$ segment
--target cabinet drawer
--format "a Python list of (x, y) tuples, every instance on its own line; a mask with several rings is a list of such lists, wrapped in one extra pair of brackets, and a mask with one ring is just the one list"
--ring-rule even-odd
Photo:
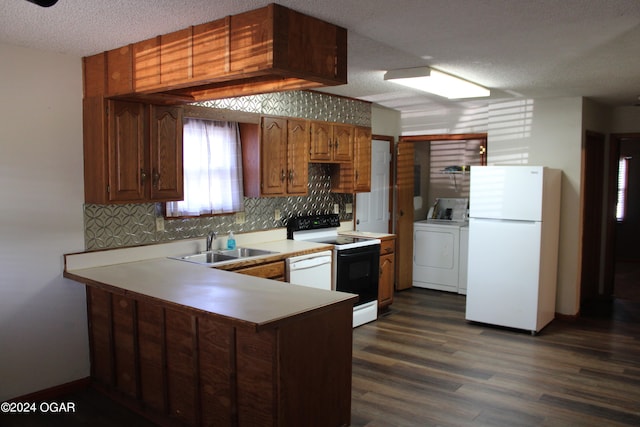
[(242, 268), (232, 271), (239, 273), (264, 278), (280, 280), (284, 280), (284, 261), (279, 261), (270, 263), (263, 264), (251, 267)]
[(380, 251), (381, 256), (387, 254), (393, 253), (395, 250), (395, 239), (387, 239), (389, 240), (384, 240), (381, 242), (381, 246)]

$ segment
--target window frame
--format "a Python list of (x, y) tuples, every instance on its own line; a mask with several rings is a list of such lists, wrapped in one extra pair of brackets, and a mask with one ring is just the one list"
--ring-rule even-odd
[[(260, 123), (261, 114), (207, 107), (202, 105), (184, 105), (183, 119), (197, 119), (217, 121), (224, 121), (242, 123)], [(167, 203), (162, 203), (162, 214), (165, 220), (193, 219), (233, 215), (244, 210), (230, 212), (212, 213), (204, 213), (197, 215), (168, 216)]]

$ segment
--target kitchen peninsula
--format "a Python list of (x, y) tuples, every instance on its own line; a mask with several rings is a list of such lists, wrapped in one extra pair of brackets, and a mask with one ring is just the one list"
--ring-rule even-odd
[[(86, 285), (91, 355), (91, 378), (96, 388), (163, 425), (261, 425), (282, 426), (305, 425), (334, 426), (349, 425), (351, 408), (352, 308), (356, 295), (313, 289), (217, 269), (164, 257), (160, 257), (101, 265), (81, 258), (99, 259), (99, 253), (66, 254), (64, 276)], [(295, 245), (304, 252), (326, 249), (326, 245), (308, 246), (285, 241), (283, 245)], [(113, 259), (113, 251), (105, 251)], [(128, 248), (135, 253), (140, 248)]]

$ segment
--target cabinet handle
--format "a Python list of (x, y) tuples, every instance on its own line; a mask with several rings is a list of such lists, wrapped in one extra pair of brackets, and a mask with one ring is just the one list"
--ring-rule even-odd
[(283, 169), (281, 169), (281, 182), (284, 182), (285, 180), (285, 173)]
[(147, 176), (146, 172), (142, 169), (140, 169), (140, 175), (141, 183), (143, 186), (146, 180)]
[(391, 260), (390, 262), (387, 258), (382, 264), (380, 267), (379, 271), (380, 277), (383, 275), (383, 270), (384, 272), (385, 265), (390, 264), (391, 264)]
[(293, 182), (294, 173), (292, 169), (290, 170), (289, 171), (289, 180), (292, 184)]
[(159, 183), (160, 178), (160, 174), (155, 170), (154, 169), (152, 176), (153, 187), (157, 188)]
[(339, 149), (339, 138), (336, 138), (335, 140), (334, 147), (336, 151)]
[(330, 137), (328, 140), (328, 142), (329, 140), (328, 145), (331, 150), (332, 145), (332, 141)]
[(358, 170), (355, 170), (355, 179), (357, 182), (359, 175)]

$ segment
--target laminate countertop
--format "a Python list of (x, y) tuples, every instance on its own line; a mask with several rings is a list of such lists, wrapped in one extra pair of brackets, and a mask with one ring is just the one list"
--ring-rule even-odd
[[(66, 266), (72, 265), (71, 269), (65, 268), (64, 276), (87, 285), (106, 289), (112, 292), (139, 298), (150, 298), (222, 317), (255, 329), (274, 327), (281, 323), (314, 310), (319, 310), (337, 303), (354, 303), (357, 298), (354, 294), (317, 289), (245, 275), (169, 258), (164, 257), (83, 268), (74, 268), (82, 263), (66, 259)], [(280, 259), (292, 255), (330, 249), (331, 245), (320, 245), (306, 242), (283, 241), (260, 245), (261, 248), (278, 251)]]

